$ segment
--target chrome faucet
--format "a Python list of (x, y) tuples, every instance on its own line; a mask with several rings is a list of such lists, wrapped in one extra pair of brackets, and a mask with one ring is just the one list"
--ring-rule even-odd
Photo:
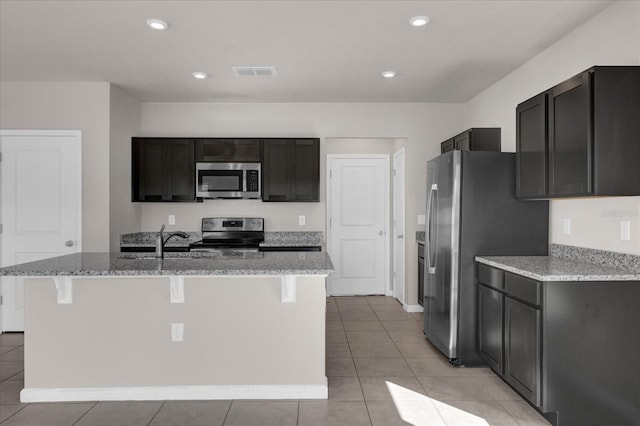
[(164, 240), (163, 232), (166, 226), (163, 224), (156, 238), (155, 253), (156, 258), (164, 259), (164, 247), (167, 242), (174, 236), (178, 236), (186, 239), (190, 237), (188, 233), (181, 231), (177, 231), (173, 232)]

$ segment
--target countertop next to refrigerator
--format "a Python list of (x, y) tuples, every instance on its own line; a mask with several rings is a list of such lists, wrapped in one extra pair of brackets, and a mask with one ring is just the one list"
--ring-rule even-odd
[(640, 281), (640, 256), (584, 248), (559, 245), (551, 245), (550, 256), (475, 256), (477, 261), (503, 270), (531, 278), (538, 281)]

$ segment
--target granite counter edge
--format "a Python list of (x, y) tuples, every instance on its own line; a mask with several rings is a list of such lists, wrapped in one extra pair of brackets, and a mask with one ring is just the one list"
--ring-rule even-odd
[(475, 260), (481, 263), (509, 272), (530, 278), (539, 281), (640, 281), (640, 274), (636, 274), (631, 272), (623, 274), (607, 275), (571, 274), (549, 274), (541, 275), (531, 271), (513, 266), (500, 262), (495, 261), (481, 256), (476, 256)]

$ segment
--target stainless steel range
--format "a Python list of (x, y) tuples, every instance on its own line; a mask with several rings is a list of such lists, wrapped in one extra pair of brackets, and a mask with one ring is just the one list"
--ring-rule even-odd
[(201, 241), (190, 245), (190, 251), (194, 252), (201, 251), (211, 252), (220, 251), (251, 252), (258, 252), (260, 243), (264, 241), (264, 218), (203, 218), (201, 229), (203, 237)]

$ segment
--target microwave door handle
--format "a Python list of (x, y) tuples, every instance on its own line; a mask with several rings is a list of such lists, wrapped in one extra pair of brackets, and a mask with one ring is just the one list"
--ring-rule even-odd
[(435, 239), (435, 230), (434, 203), (436, 199), (438, 187), (437, 184), (433, 184), (430, 189), (427, 208), (427, 219), (426, 232), (427, 236), (426, 241), (427, 251), (426, 256), (428, 273), (435, 274), (436, 270), (435, 263), (436, 265), (436, 251), (432, 249)]

